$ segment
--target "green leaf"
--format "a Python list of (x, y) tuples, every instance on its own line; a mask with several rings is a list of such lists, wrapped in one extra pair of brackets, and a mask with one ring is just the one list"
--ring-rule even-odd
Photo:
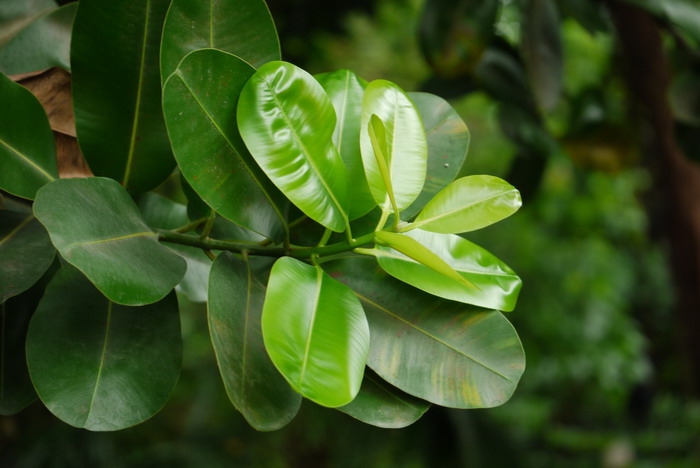
[(187, 182), (208, 205), (223, 216), (245, 228), (252, 230), (270, 238), (279, 239), (287, 228), (284, 214), (286, 200), (269, 180), (249, 153), (236, 127), (237, 98), (244, 84), (255, 71), (252, 67), (237, 57), (221, 51), (207, 49), (193, 52), (183, 59), (176, 71), (166, 82), (164, 88), (164, 112), (174, 153), (183, 176)]
[(366, 319), (360, 303), (349, 288), (333, 279), (319, 267), (313, 267), (290, 257), (282, 257), (273, 264), (262, 314), (262, 327), (265, 346), (274, 364), (295, 390), (318, 404), (329, 407), (342, 406), (352, 401), (360, 389), (369, 345), (369, 331)]
[(58, 180), (41, 189), (34, 204), (34, 214), (48, 231), (54, 245), (65, 259), (79, 269), (113, 302), (128, 305), (141, 305), (155, 302), (166, 296), (181, 279), (185, 272), (186, 265), (183, 259), (158, 243), (156, 234), (150, 230), (141, 218), (137, 207), (123, 188), (112, 179), (92, 178)]
[(371, 116), (376, 114), (383, 123), (386, 130), (387, 144), (387, 153), (385, 157), (391, 178), (391, 183), (398, 209), (402, 211), (413, 203), (420, 193), (425, 182), (427, 163), (427, 143), (422, 121), (414, 105), (405, 93), (396, 85), (386, 80), (377, 80), (370, 83), (365, 90), (362, 107), (360, 143), (363, 163), (370, 190), (375, 201), (385, 212), (392, 209), (389, 195), (376, 159), (368, 130)]
[(47, 232), (31, 213), (22, 213), (6, 210), (0, 210), (0, 303), (29, 289), (46, 271), (54, 260), (55, 251)]
[(407, 393), (439, 405), (457, 408), (480, 408), (497, 406), (508, 400), (514, 391), (524, 370), (525, 360), (521, 343), (514, 329), (501, 313), (468, 306), (459, 303), (441, 300), (394, 280), (381, 271), (369, 257), (357, 257), (329, 263), (328, 268), (332, 275), (350, 286), (362, 301), (369, 321), (372, 335), (368, 365), (384, 379)]
[(372, 114), (368, 126), (368, 130), (370, 141), (376, 164), (382, 179), (384, 189), (390, 201), (391, 207), (395, 216), (399, 216), (399, 212), (394, 194), (387, 158), (389, 154), (387, 143), (386, 129), (382, 121), (376, 114)]
[(287, 62), (271, 62), (262, 66), (245, 85), (239, 99), (237, 118), (240, 131), (246, 145), (255, 159), (275, 185), (306, 215), (333, 231), (342, 232), (348, 224), (347, 205), (347, 170), (333, 143), (332, 137), (336, 124), (335, 112), (330, 100), (321, 86), (313, 77), (303, 70)]
[(314, 76), (324, 89), (330, 98), (336, 113), (337, 121), (333, 136), (333, 141), (348, 170), (349, 185), (352, 189), (349, 212), (350, 220), (358, 219), (370, 211), (376, 204), (370, 192), (362, 163), (360, 148), (360, 124), (362, 105), (362, 99), (367, 82), (348, 70), (339, 70), (332, 72), (320, 74)]
[(430, 407), (429, 403), (407, 394), (385, 382), (370, 370), (366, 370), (360, 391), (354, 400), (350, 403), (337, 409), (367, 424), (383, 428), (390, 428), (394, 429), (406, 427), (417, 421)]
[(670, 23), (693, 39), (696, 43), (700, 43), (700, 10), (694, 0), (626, 0), (627, 3), (632, 3), (646, 10), (650, 13)]
[(418, 262), (389, 247), (378, 245), (372, 253), (377, 256), (377, 261), (386, 272), (400, 280), (429, 293), (451, 300), (506, 311), (513, 311), (522, 285), (520, 278), (506, 265), (484, 249), (456, 235), (431, 233), (417, 229), (404, 234), (416, 241), (445, 262), (465, 280), (476, 287), (468, 287), (463, 283)]
[(158, 303), (142, 307), (128, 307), (117, 305), (103, 297), (76, 269), (66, 265), (52, 279), (30, 324), (27, 340), (27, 361), (30, 375), (40, 399), (53, 414), (70, 425), (96, 431), (118, 430), (140, 423), (156, 414), (165, 403), (178, 378), (182, 357), (182, 348), (178, 307), (174, 292)]
[(419, 214), (415, 221), (401, 230), (402, 232), (418, 228), (428, 231), (442, 233), (459, 233), (477, 230), (495, 223), (509, 216), (518, 210), (522, 204), (520, 193), (511, 185), (499, 178), (486, 175), (475, 175), (461, 178), (447, 186), (432, 199)]
[(132, 192), (144, 192), (156, 187), (170, 175), (174, 166), (162, 114), (158, 51), (164, 19), (170, 0), (113, 1), (93, 0), (81, 0), (74, 24), (71, 49), (72, 83), (76, 130), (80, 147), (93, 173), (115, 179)]
[(427, 93), (407, 93), (417, 108), (422, 119), (426, 135), (428, 148), (427, 172), (425, 183), (419, 196), (402, 214), (405, 219), (412, 219), (436, 193), (453, 181), (458, 174), (466, 158), (470, 140), (470, 134), (468, 128), (459, 115), (447, 101), (435, 95)]
[(32, 200), (39, 188), (58, 177), (54, 139), (48, 120), (42, 106), (30, 91), (0, 74), (0, 100), (7, 111), (0, 113), (0, 157), (3, 161), (0, 173), (0, 188), (14, 195)]
[(556, 105), (562, 92), (563, 60), (563, 55), (558, 8), (554, 0), (527, 0), (524, 5), (521, 47), (523, 59), (533, 92), (540, 107), (545, 110), (552, 110)]
[(257, 67), (269, 61), (281, 59), (280, 47), (274, 23), (264, 0), (213, 0), (207, 1), (173, 0), (165, 20), (161, 48), (161, 74), (163, 82), (175, 70), (181, 60), (190, 52), (198, 49), (213, 48), (234, 54), (253, 66)]
[(3, 0), (0, 4), (0, 48), (4, 45), (28, 25), (38, 18), (56, 9), (58, 5), (55, 0)]
[(278, 429), (289, 423), (298, 412), (302, 398), (292, 390), (273, 364), (265, 349), (261, 327), (261, 318), (266, 288), (254, 277), (249, 264), (236, 258), (227, 251), (218, 256), (211, 270), (209, 292), (210, 300), (208, 306), (209, 328), (219, 368), (228, 396), (234, 405), (255, 429), (265, 431)]
[(78, 3), (70, 3), (47, 13), (29, 24), (0, 49), (0, 72), (10, 75), (38, 71), (57, 66), (70, 71), (70, 48), (72, 27)]

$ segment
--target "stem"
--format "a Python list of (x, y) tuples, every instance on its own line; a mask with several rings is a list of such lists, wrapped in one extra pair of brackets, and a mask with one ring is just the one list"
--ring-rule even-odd
[(290, 230), (300, 224), (308, 218), (306, 215), (302, 215), (302, 216), (294, 220), (288, 224), (288, 229), (290, 229)]
[(322, 247), (326, 245), (330, 237), (332, 232), (330, 229), (326, 229), (321, 239), (317, 245), (318, 247)]
[(207, 221), (208, 217), (203, 217), (198, 219), (180, 227), (174, 229), (174, 232), (178, 232), (183, 233), (188, 232), (194, 230), (200, 226), (202, 224)]
[(214, 222), (216, 218), (216, 214), (214, 210), (212, 210), (209, 217), (207, 218), (206, 223), (200, 237), (203, 239), (209, 238), (208, 237), (211, 232)]
[(389, 211), (387, 210), (382, 210), (382, 213), (379, 221), (375, 229), (375, 232), (379, 231), (383, 229), (385, 225), (389, 215)]

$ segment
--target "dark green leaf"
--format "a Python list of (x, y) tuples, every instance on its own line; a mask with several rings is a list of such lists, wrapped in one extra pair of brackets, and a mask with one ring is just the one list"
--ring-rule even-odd
[(165, 403), (179, 376), (182, 354), (178, 306), (174, 292), (158, 303), (143, 307), (126, 307), (115, 304), (102, 296), (78, 270), (66, 265), (53, 278), (30, 324), (27, 342), (27, 361), (32, 381), (41, 400), (54, 415), (71, 425), (97, 431), (119, 430), (142, 422), (157, 413)]
[(81, 179), (62, 179), (45, 186), (38, 194), (34, 207), (34, 214), (48, 230), (54, 245), (65, 259), (79, 269), (112, 301), (128, 305), (141, 305), (155, 302), (163, 298), (181, 279), (185, 273), (186, 264), (183, 259), (158, 243), (156, 234), (151, 231), (141, 218), (137, 207), (123, 188), (113, 180), (102, 178), (85, 178)]
[(165, 21), (161, 49), (161, 73), (163, 82), (174, 71), (182, 58), (192, 51), (205, 48), (214, 48), (234, 54), (256, 68), (269, 61), (280, 60), (280, 47), (273, 20), (264, 0), (212, 0), (208, 1), (173, 0)]
[(0, 156), (2, 160), (2, 170), (0, 170), (0, 188), (14, 195), (32, 200), (39, 188), (58, 177), (54, 139), (47, 117), (40, 103), (27, 89), (0, 74), (0, 99), (6, 111), (0, 113)]
[(167, 137), (161, 109), (161, 92), (158, 53), (163, 22), (170, 0), (143, 0), (139, 1), (119, 0), (105, 2), (101, 0), (81, 0), (74, 24), (71, 49), (72, 83), (76, 129), (80, 147), (93, 173), (99, 176), (106, 176), (117, 180), (130, 191), (141, 192), (154, 188), (168, 177), (172, 171), (174, 164)]
[(255, 71), (252, 67), (237, 57), (221, 51), (207, 49), (190, 53), (179, 65), (176, 72), (166, 82), (164, 90), (164, 111), (173, 148), (180, 169), (187, 182), (208, 205), (222, 215), (241, 226), (271, 238), (279, 239), (286, 229), (286, 222), (284, 218), (285, 199), (269, 180), (251, 156), (241, 138), (236, 126), (237, 97), (245, 83)]
[(262, 315), (262, 327), (265, 346), (274, 364), (294, 389), (304, 396), (323, 406), (336, 407), (350, 403), (358, 393), (362, 381), (369, 345), (369, 331), (366, 318), (358, 300), (349, 288), (333, 279), (320, 268), (311, 266), (290, 257), (281, 257), (274, 265), (271, 272)]
[(220, 371), (229, 397), (234, 405), (255, 429), (265, 431), (279, 429), (291, 421), (300, 407), (301, 397), (291, 389), (272, 363), (264, 346), (261, 327), (261, 318), (266, 288), (254, 277), (249, 264), (236, 258), (227, 251), (218, 256), (211, 270), (208, 308), (209, 328)]

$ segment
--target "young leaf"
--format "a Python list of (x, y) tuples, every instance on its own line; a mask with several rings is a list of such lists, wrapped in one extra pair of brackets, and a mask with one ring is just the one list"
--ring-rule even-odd
[(156, 187), (170, 175), (174, 166), (162, 114), (160, 76), (158, 62), (158, 53), (163, 23), (170, 0), (113, 1), (93, 0), (81, 0), (75, 18), (71, 48), (72, 82), (76, 130), (81, 150), (94, 174), (115, 179), (132, 192), (143, 192)]
[(266, 288), (254, 277), (249, 264), (236, 258), (227, 251), (218, 256), (211, 270), (208, 309), (209, 328), (220, 372), (230, 400), (256, 430), (266, 431), (278, 429), (289, 423), (297, 413), (301, 403), (301, 397), (293, 391), (274, 366), (264, 347), (261, 325), (261, 317)]
[(279, 41), (273, 20), (264, 0), (222, 0), (212, 1), (173, 0), (166, 17), (163, 32), (161, 47), (161, 77), (163, 82), (174, 72), (179, 63), (188, 53), (199, 49), (212, 48), (231, 53), (237, 56), (254, 67), (258, 67), (269, 61), (277, 60), (281, 58)]
[(247, 82), (241, 93), (238, 105), (237, 120), (241, 135), (251, 153), (260, 166), (275, 184), (303, 213), (329, 229), (340, 233), (347, 227), (348, 181), (347, 171), (332, 140), (336, 122), (335, 112), (329, 98), (318, 82), (308, 73), (293, 65), (285, 62), (271, 62), (262, 66)]
[(432, 199), (419, 214), (414, 223), (410, 224), (401, 230), (402, 232), (418, 228), (428, 231), (442, 233), (459, 233), (477, 230), (495, 223), (509, 216), (518, 210), (522, 203), (520, 193), (511, 185), (499, 178), (486, 175), (475, 175), (461, 178), (447, 186)]
[(376, 204), (369, 190), (363, 167), (360, 146), (360, 125), (363, 93), (368, 83), (349, 70), (340, 70), (333, 72), (325, 73), (314, 76), (324, 89), (330, 98), (336, 113), (337, 121), (333, 137), (333, 141), (348, 170), (349, 185), (352, 189), (352, 195), (350, 200), (349, 216), (350, 220), (358, 219), (370, 211)]
[(373, 114), (368, 125), (368, 131), (376, 163), (384, 185), (384, 189), (390, 201), (391, 208), (395, 216), (399, 216), (399, 212), (393, 190), (390, 173), (388, 166), (387, 157), (389, 153), (387, 145), (387, 139), (385, 126), (379, 117), (375, 114)]
[(3, 166), (0, 172), (0, 188), (14, 195), (32, 200), (39, 188), (58, 177), (54, 139), (47, 117), (40, 103), (27, 89), (0, 74), (0, 100), (7, 111), (0, 112), (0, 154)]
[(418, 110), (424, 125), (427, 141), (428, 150), (427, 171), (425, 183), (419, 196), (410, 206), (403, 211), (402, 216), (407, 220), (413, 218), (433, 196), (455, 179), (459, 172), (466, 158), (470, 140), (470, 134), (466, 125), (454, 108), (445, 100), (433, 94), (418, 92), (407, 93)]
[(337, 409), (363, 422), (377, 427), (394, 429), (406, 427), (417, 421), (430, 407), (429, 403), (407, 394), (385, 382), (371, 370), (367, 369), (359, 392), (355, 399), (350, 403)]
[[(406, 256), (388, 246), (378, 245), (373, 253), (381, 267), (388, 273), (398, 279), (424, 291), (451, 300), (506, 311), (513, 311), (522, 285), (520, 278), (506, 265), (484, 249), (456, 235), (438, 234), (420, 230), (415, 230), (404, 234), (444, 261), (453, 270), (457, 272), (464, 281), (459, 281), (439, 270), (423, 265), (421, 261)], [(466, 287), (464, 282), (472, 283), (473, 287)]]
[(174, 153), (183, 176), (187, 182), (208, 205), (223, 216), (243, 227), (275, 239), (281, 238), (286, 228), (284, 216), (286, 200), (263, 172), (248, 151), (235, 125), (236, 119), (237, 98), (244, 84), (255, 72), (251, 66), (236, 56), (212, 48), (193, 52), (186, 56), (164, 86), (163, 109)]
[(525, 368), (525, 359), (522, 346), (514, 329), (501, 313), (468, 306), (455, 302), (441, 300), (388, 277), (369, 257), (356, 257), (328, 263), (329, 272), (355, 290), (367, 313), (372, 336), (368, 365), (384, 379), (407, 393), (439, 405), (457, 408), (483, 408), (497, 406), (507, 401), (513, 393)]
[(93, 177), (81, 179), (60, 179), (39, 190), (34, 206), (35, 215), (48, 231), (54, 245), (65, 259), (79, 269), (113, 302), (128, 305), (141, 305), (155, 302), (167, 295), (185, 274), (186, 264), (182, 258), (158, 243), (156, 234), (150, 230), (141, 218), (138, 209), (123, 187), (111, 179)]
[(70, 425), (96, 431), (118, 430), (140, 423), (156, 414), (165, 403), (179, 376), (182, 354), (179, 313), (175, 292), (159, 302), (145, 307), (128, 307), (117, 305), (105, 298), (73, 267), (65, 264), (52, 279), (30, 324), (27, 339), (27, 361), (32, 381), (41, 400), (54, 415)]
[(369, 344), (369, 331), (366, 319), (360, 303), (349, 288), (333, 279), (320, 268), (311, 266), (290, 257), (282, 257), (273, 265), (263, 308), (262, 327), (265, 346), (274, 364), (295, 390), (318, 404), (329, 407), (342, 406), (352, 401), (358, 392), (362, 381)]
[(372, 114), (376, 115), (383, 123), (386, 130), (387, 153), (385, 157), (397, 206), (400, 211), (411, 205), (421, 192), (425, 181), (427, 161), (427, 142), (421, 119), (415, 107), (409, 98), (396, 84), (383, 80), (375, 80), (368, 85), (363, 96), (360, 139), (362, 159), (371, 193), (378, 205), (386, 212), (392, 209), (390, 198), (375, 155), (368, 130)]
[(54, 259), (55, 251), (47, 232), (31, 213), (22, 213), (6, 210), (0, 210), (0, 303), (11, 297), (26, 291), (45, 273)]

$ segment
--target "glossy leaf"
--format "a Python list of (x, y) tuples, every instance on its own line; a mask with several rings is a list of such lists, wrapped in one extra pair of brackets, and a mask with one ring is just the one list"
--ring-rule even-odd
[(78, 3), (70, 3), (47, 13), (29, 24), (0, 49), (0, 72), (10, 75), (32, 72), (58, 66), (66, 70), (70, 70), (70, 48), (72, 27)]
[(417, 421), (430, 407), (429, 403), (407, 394), (385, 382), (372, 371), (366, 370), (360, 391), (354, 400), (347, 405), (337, 408), (341, 411), (367, 424), (379, 427), (396, 429), (406, 427)]
[(169, 176), (174, 166), (162, 115), (160, 79), (158, 53), (163, 22), (170, 0), (144, 0), (140, 1), (120, 0), (105, 2), (101, 0), (81, 0), (74, 24), (71, 48), (72, 82), (76, 130), (80, 147), (93, 173), (117, 180), (130, 191), (141, 192), (154, 188)]
[(513, 311), (522, 285), (520, 278), (506, 265), (484, 249), (458, 236), (449, 234), (438, 234), (420, 230), (415, 230), (404, 234), (416, 241), (442, 259), (464, 279), (476, 287), (468, 287), (452, 278), (403, 255), (390, 247), (378, 245), (374, 252), (381, 267), (389, 274), (417, 288), (443, 298), (474, 305), (506, 311)]
[(0, 74), (0, 100), (8, 111), (0, 113), (0, 157), (2, 161), (2, 169), (0, 173), (0, 188), (14, 195), (32, 200), (39, 188), (58, 177), (54, 139), (47, 117), (41, 105), (30, 91)]
[(351, 402), (360, 389), (369, 345), (369, 331), (366, 319), (360, 303), (349, 288), (333, 279), (320, 268), (311, 266), (290, 257), (281, 257), (274, 265), (271, 272), (262, 315), (262, 327), (265, 346), (274, 364), (295, 390), (304, 396), (323, 406), (337, 407)]
[(182, 357), (182, 347), (178, 306), (174, 292), (158, 303), (142, 307), (128, 307), (115, 304), (104, 297), (75, 268), (65, 265), (52, 279), (30, 324), (27, 340), (27, 361), (31, 377), (38, 395), (49, 410), (60, 419), (71, 425), (97, 431), (119, 430), (142, 422), (157, 413), (165, 403), (178, 378)]
[(48, 234), (44, 228), (31, 213), (22, 213), (6, 210), (0, 210), (0, 303), (29, 289), (46, 271), (54, 260), (55, 251)]
[(281, 59), (280, 47), (274, 23), (264, 0), (222, 0), (212, 1), (173, 0), (166, 17), (163, 32), (161, 51), (161, 74), (163, 82), (175, 70), (181, 60), (190, 52), (198, 49), (213, 48), (234, 54), (256, 68), (269, 61)]
[(185, 272), (186, 265), (183, 259), (158, 243), (157, 236), (142, 220), (136, 206), (124, 189), (111, 179), (99, 178), (62, 179), (46, 186), (38, 194), (34, 206), (35, 215), (48, 231), (52, 241), (65, 260), (77, 267), (113, 302), (128, 305), (141, 305), (155, 302), (166, 296), (181, 279)]
[(413, 101), (421, 116), (426, 134), (428, 150), (427, 171), (425, 183), (419, 196), (402, 214), (403, 219), (411, 219), (418, 213), (433, 196), (455, 179), (459, 172), (466, 158), (470, 140), (470, 133), (465, 123), (449, 103), (440, 97), (429, 93), (408, 93), (409, 97)]
[(393, 83), (383, 80), (375, 80), (368, 85), (363, 98), (361, 122), (361, 134), (360, 138), (363, 163), (370, 190), (376, 203), (385, 211), (391, 210), (391, 203), (374, 152), (370, 138), (368, 127), (372, 115), (376, 115), (384, 124), (387, 140), (387, 153), (385, 157), (391, 178), (391, 182), (398, 209), (403, 210), (412, 204), (421, 192), (426, 177), (427, 157), (427, 143), (422, 121), (414, 105), (405, 93)]
[(499, 178), (486, 175), (475, 175), (461, 178), (447, 186), (432, 199), (418, 215), (415, 222), (405, 227), (402, 231), (418, 228), (428, 231), (442, 233), (459, 233), (477, 230), (495, 223), (509, 216), (518, 210), (522, 204), (520, 194), (516, 188)]
[(508, 400), (514, 391), (524, 370), (525, 360), (523, 349), (515, 330), (501, 313), (442, 300), (394, 280), (381, 271), (369, 257), (356, 257), (331, 263), (328, 268), (332, 275), (350, 286), (359, 297), (367, 314), (372, 336), (368, 365), (384, 379), (405, 392), (439, 405), (457, 408), (480, 408), (497, 406)]
[(220, 372), (228, 395), (234, 405), (255, 429), (265, 431), (279, 429), (291, 421), (299, 410), (302, 398), (293, 391), (274, 366), (264, 347), (261, 325), (265, 288), (254, 276), (248, 263), (236, 258), (227, 251), (217, 257), (211, 271), (208, 308), (209, 328)]
[(241, 135), (252, 155), (275, 185), (306, 215), (333, 231), (342, 232), (348, 224), (347, 205), (348, 176), (346, 168), (333, 143), (332, 137), (336, 124), (335, 112), (330, 100), (318, 82), (304, 70), (285, 62), (271, 62), (262, 66), (245, 85), (239, 99), (237, 118)]
[(369, 190), (362, 163), (360, 148), (360, 124), (362, 105), (362, 99), (367, 82), (348, 70), (340, 70), (332, 72), (325, 73), (314, 76), (324, 89), (330, 98), (336, 113), (337, 121), (333, 136), (333, 141), (347, 168), (349, 183), (352, 194), (349, 201), (349, 216), (350, 220), (358, 219), (370, 211), (376, 204)]
[(210, 49), (190, 53), (179, 65), (176, 72), (169, 78), (164, 87), (164, 111), (174, 153), (183, 176), (187, 182), (208, 205), (223, 216), (243, 227), (278, 240), (284, 232), (286, 223), (284, 216), (285, 199), (268, 179), (247, 150), (236, 127), (236, 115), (237, 97), (245, 83), (255, 71), (252, 67), (237, 57), (227, 53)]

